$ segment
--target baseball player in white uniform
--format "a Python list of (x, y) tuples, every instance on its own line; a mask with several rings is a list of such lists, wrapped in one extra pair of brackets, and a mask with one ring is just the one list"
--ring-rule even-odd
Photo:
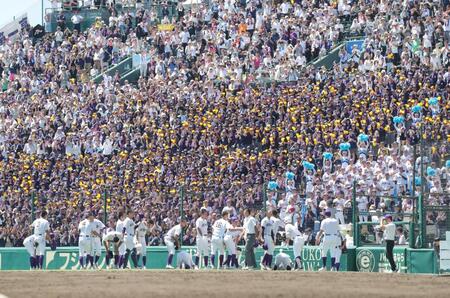
[(34, 241), (36, 242), (36, 269), (43, 269), (43, 263), (45, 252), (46, 244), (46, 240), (50, 240), (49, 230), (50, 228), (49, 223), (47, 220), (47, 211), (42, 211), (40, 218), (37, 219), (31, 224), (31, 228), (33, 228), (34, 235), (35, 237)]
[(228, 219), (229, 215), (228, 211), (222, 211), (222, 218), (215, 221), (213, 225), (213, 228), (211, 240), (211, 265), (213, 269), (215, 266), (215, 260), (216, 252), (219, 251), (219, 266), (221, 269), (223, 265), (225, 248), (224, 243), (224, 239), (225, 233), (229, 224)]
[(196, 238), (197, 254), (195, 258), (195, 268), (198, 268), (201, 256), (203, 256), (205, 269), (208, 265), (209, 250), (208, 243), (208, 223), (207, 219), (208, 215), (208, 211), (202, 207), (200, 217), (196, 221)]
[(86, 216), (86, 218), (81, 221), (78, 226), (79, 236), (79, 244), (78, 242), (79, 250), (79, 261), (81, 269), (86, 269), (90, 261), (91, 257), (90, 253), (91, 251), (91, 230), (92, 226), (90, 226), (90, 220), (94, 220), (92, 214), (88, 213)]
[(339, 231), (338, 243), (336, 249), (336, 259), (334, 268), (332, 268), (332, 271), (339, 271), (340, 269), (340, 259), (342, 255), (342, 251), (346, 246), (346, 241), (345, 239)]
[(275, 262), (273, 270), (285, 270), (290, 271), (292, 268), (292, 262), (290, 257), (288, 254), (284, 253), (282, 249), (281, 248), (279, 252), (275, 257)]
[(111, 258), (112, 260), (114, 255), (114, 259), (119, 259), (119, 250), (118, 250), (120, 246), (123, 242), (123, 235), (121, 232), (111, 231), (104, 235), (104, 236), (102, 240), (105, 248), (106, 255), (105, 257), (106, 261), (106, 265), (108, 269), (117, 268), (115, 265), (116, 264), (110, 265)]
[(325, 219), (321, 223), (320, 230), (316, 238), (316, 245), (319, 245), (322, 237), (323, 237), (322, 250), (322, 262), (323, 264), (319, 271), (323, 271), (326, 270), (327, 253), (330, 251), (331, 259), (331, 265), (332, 269), (335, 268), (336, 259), (338, 247), (340, 246), (340, 234), (339, 225), (337, 220), (331, 217), (331, 212), (326, 210), (325, 215)]
[(131, 254), (131, 258), (134, 268), (137, 268), (137, 254), (134, 241), (135, 231), (137, 227), (134, 221), (134, 213), (135, 212), (130, 209), (127, 213), (127, 218), (123, 221), (124, 229), (124, 240), (126, 252), (125, 253), (123, 268), (127, 268), (128, 263), (128, 259)]
[(272, 212), (273, 211), (269, 210), (266, 215), (261, 222), (262, 232), (263, 241), (264, 241), (263, 247), (265, 252), (262, 260), (260, 264), (261, 270), (270, 270), (271, 268), (272, 260), (275, 247), (275, 236), (273, 232), (273, 222), (271, 218), (272, 216)]
[(140, 266), (138, 267), (145, 268), (146, 268), (147, 254), (147, 250), (146, 235), (150, 232), (154, 225), (154, 224), (153, 220), (146, 221), (143, 214), (141, 214), (140, 217), (141, 221), (136, 224), (137, 225), (136, 232), (135, 240), (137, 253), (137, 262), (139, 265), (139, 260), (142, 255), (142, 267)]
[[(121, 268), (123, 265), (124, 260), (125, 256), (126, 247), (124, 242), (122, 242), (118, 249), (119, 257), (117, 260), (115, 258), (115, 264), (116, 268)], [(121, 211), (118, 215), (118, 219), (116, 223), (116, 232), (119, 232), (123, 234), (125, 233), (123, 222), (125, 219), (125, 213)]]
[(177, 263), (176, 267), (180, 269), (190, 269), (194, 268), (194, 264), (192, 261), (192, 259), (189, 253), (185, 252), (187, 251), (178, 251), (177, 256)]
[(225, 261), (224, 266), (231, 268), (239, 268), (237, 256), (237, 244), (243, 235), (244, 231), (243, 227), (238, 227), (239, 222), (238, 218), (231, 218), (232, 223), (227, 225), (227, 229), (224, 237), (224, 241), (225, 247), (227, 251), (227, 258)]
[(91, 268), (99, 269), (98, 268), (98, 261), (101, 255), (101, 239), (102, 231), (106, 228), (104, 224), (99, 220), (94, 218), (94, 217), (91, 213), (88, 219), (89, 219), (89, 224), (88, 229), (90, 232), (90, 250), (88, 254), (88, 255), (92, 256), (90, 258), (90, 262)]
[(180, 247), (180, 237), (182, 230), (186, 227), (187, 223), (185, 218), (182, 218), (179, 224), (174, 226), (169, 230), (164, 238), (164, 241), (167, 247), (168, 253), (168, 257), (167, 262), (166, 269), (173, 269), (172, 262), (175, 251), (179, 249)]
[(37, 263), (36, 252), (37, 242), (35, 241), (36, 237), (34, 234), (33, 234), (24, 239), (23, 244), (27, 251), (30, 255), (29, 262), (30, 260), (30, 267), (33, 271), (33, 269), (37, 269), (38, 264)]
[(305, 241), (307, 237), (304, 237), (298, 229), (296, 225), (294, 225), (289, 221), (287, 221), (287, 222), (284, 228), (285, 228), (285, 235), (286, 239), (285, 242), (287, 246), (292, 239), (293, 243), (293, 252), (295, 260), (294, 267), (295, 270), (299, 270), (303, 269), (302, 260), (301, 256)]

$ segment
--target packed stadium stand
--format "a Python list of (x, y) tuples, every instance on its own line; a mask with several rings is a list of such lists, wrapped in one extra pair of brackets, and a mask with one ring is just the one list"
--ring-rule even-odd
[[(450, 170), (449, 154), (450, 14), (448, 1), (323, 0), (305, 1), (218, 0), (175, 2), (138, 1), (59, 1), (45, 16), (45, 34), (37, 36), (33, 26), (25, 25), (16, 38), (3, 40), (0, 49), (0, 246), (21, 246), (34, 212), (48, 210), (51, 227), (59, 246), (77, 245), (78, 224), (88, 210), (113, 223), (119, 209), (131, 208), (158, 224), (148, 241), (150, 245), (162, 245), (162, 236), (183, 214), (193, 224), (204, 206), (213, 218), (228, 204), (236, 209), (235, 216), (241, 219), (244, 207), (257, 208), (259, 218), (267, 207), (297, 214), (299, 228), (316, 230), (325, 209), (343, 211), (345, 224), (351, 223), (351, 202), (354, 189), (358, 191), (358, 208), (361, 212), (386, 211), (399, 215), (413, 211), (413, 197), (423, 192), (429, 205), (449, 206)], [(426, 223), (440, 227), (450, 225), (450, 216), (429, 212)], [(184, 236), (183, 244), (195, 244), (195, 232), (192, 224)], [(180, 200), (180, 188), (185, 193), (184, 205)]]

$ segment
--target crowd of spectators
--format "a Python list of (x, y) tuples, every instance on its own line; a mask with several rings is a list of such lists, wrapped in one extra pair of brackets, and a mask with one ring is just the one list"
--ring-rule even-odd
[[(174, 30), (157, 30), (152, 11), (143, 9), (136, 13), (112, 11), (108, 21), (98, 20), (86, 32), (61, 28), (37, 41), (29, 36), (29, 28), (24, 28), (19, 37), (0, 46), (1, 91), (0, 99), (0, 245), (19, 246), (29, 232), (32, 209), (48, 209), (50, 223), (59, 245), (76, 245), (78, 236), (77, 226), (85, 211), (92, 210), (103, 220), (105, 200), (108, 223), (112, 225), (119, 208), (132, 208), (157, 222), (157, 226), (150, 240), (152, 245), (160, 245), (162, 236), (179, 218), (181, 209), (192, 224), (203, 206), (209, 209), (211, 220), (229, 203), (240, 218), (246, 205), (263, 211), (263, 206), (294, 211), (302, 228), (316, 229), (323, 209), (330, 208), (337, 213), (350, 207), (353, 183), (357, 185), (359, 211), (412, 212), (412, 199), (401, 199), (400, 195), (413, 195), (413, 172), (420, 176), (421, 159), (413, 160), (413, 146), (425, 140), (428, 159), (423, 159), (427, 181), (423, 181), (431, 204), (449, 204), (448, 121), (450, 81), (449, 36), (450, 29), (449, 6), (437, 1), (305, 1), (284, 2), (250, 1), (243, 2), (210, 0), (208, 5), (196, 6), (190, 10), (180, 7), (175, 20), (164, 16), (163, 22), (174, 24)], [(141, 77), (136, 85), (120, 82), (120, 77), (104, 75), (101, 83), (92, 83), (91, 78), (131, 54), (141, 54)], [(338, 62), (331, 69), (315, 68), (307, 63), (334, 49), (345, 36), (344, 22), (351, 22), (350, 32), (365, 36), (363, 49), (341, 49)], [(361, 158), (359, 134), (369, 135), (365, 157)], [(184, 237), (185, 245), (196, 241), (193, 229), (189, 228)], [(398, 131), (392, 120), (396, 116), (404, 116), (404, 128)], [(350, 142), (349, 156), (342, 155), (339, 144)], [(324, 165), (324, 152), (333, 153), (332, 166)], [(277, 181), (277, 192), (265, 191), (268, 181)], [(421, 106), (420, 118), (410, 111), (416, 104)], [(314, 164), (314, 170), (306, 170), (304, 160)], [(284, 177), (290, 171), (296, 177), (290, 182)], [(437, 98), (437, 108), (429, 104), (430, 98)], [(180, 203), (181, 185), (183, 189), (184, 205)], [(435, 169), (435, 175), (428, 175), (428, 167)], [(269, 79), (271, 83), (261, 83), (261, 78)]]

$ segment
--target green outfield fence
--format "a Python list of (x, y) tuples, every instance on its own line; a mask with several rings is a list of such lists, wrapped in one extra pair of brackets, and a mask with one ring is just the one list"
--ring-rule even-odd
[[(383, 272), (387, 269), (388, 265), (384, 249), (383, 247), (360, 247), (358, 248), (349, 248), (341, 257), (341, 271)], [(394, 258), (402, 272), (409, 273), (438, 273), (438, 268), (433, 249), (412, 249), (405, 247), (395, 247), (394, 252)], [(45, 254), (44, 265), (44, 269), (51, 270), (76, 270), (80, 269), (78, 261), (78, 247), (62, 247), (54, 251), (47, 249)], [(29, 270), (29, 262), (28, 254), (24, 248), (0, 248), (0, 270)], [(302, 258), (305, 271), (316, 271), (322, 266), (320, 246), (305, 246), (302, 252)], [(147, 248), (147, 269), (162, 269), (166, 267), (167, 253), (166, 248), (162, 246)], [(291, 248), (277, 246), (275, 252), (278, 253), (281, 249), (293, 258), (293, 253)], [(182, 248), (193, 256), (196, 252), (196, 247), (186, 246)], [(263, 255), (263, 250), (259, 248), (255, 250), (257, 264)], [(100, 268), (106, 268), (105, 263), (104, 252), (99, 260)], [(239, 263), (243, 264), (242, 253), (239, 257)], [(330, 257), (326, 266), (330, 269)]]
[[(51, 270), (73, 270), (80, 269), (78, 261), (78, 247), (63, 247), (53, 251), (47, 248), (44, 261), (44, 268)], [(27, 251), (23, 248), (0, 248), (0, 270), (29, 270), (29, 257)], [(167, 259), (167, 252), (166, 248), (162, 246), (156, 247), (147, 247), (147, 269), (161, 269), (165, 268)], [(303, 263), (306, 271), (317, 271), (322, 265), (321, 252), (319, 247), (311, 246), (305, 246), (302, 255)], [(341, 256), (341, 265), (342, 271), (355, 271), (355, 249), (350, 249)], [(279, 246), (275, 250), (277, 254), (280, 249), (291, 256), (292, 260), (294, 259), (292, 249)], [(193, 256), (196, 252), (196, 247), (186, 246), (182, 248)], [(255, 249), (257, 264), (263, 255), (263, 249)], [(104, 252), (99, 261), (99, 268), (105, 268)], [(243, 258), (240, 254), (240, 264), (243, 264)], [(330, 262), (327, 267), (330, 268)]]

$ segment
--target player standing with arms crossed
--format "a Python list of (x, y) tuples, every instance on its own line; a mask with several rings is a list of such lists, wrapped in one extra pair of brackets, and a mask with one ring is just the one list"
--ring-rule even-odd
[(185, 218), (181, 218), (180, 223), (176, 225), (169, 230), (164, 238), (164, 241), (167, 247), (168, 253), (168, 257), (167, 262), (166, 269), (175, 269), (172, 265), (173, 256), (174, 256), (176, 249), (177, 251), (180, 247), (179, 240), (182, 230), (186, 227), (187, 223)]
[(208, 230), (208, 223), (207, 219), (208, 215), (208, 211), (202, 207), (200, 217), (196, 221), (196, 238), (197, 254), (195, 258), (195, 269), (198, 269), (199, 264), (201, 256), (203, 256), (205, 269), (208, 267), (209, 248), (208, 250), (208, 236), (207, 238)]
[(47, 220), (47, 211), (41, 211), (40, 217), (33, 222), (30, 227), (34, 229), (34, 240), (36, 244), (35, 251), (36, 249), (36, 258), (35, 256), (36, 264), (36, 269), (43, 269), (43, 263), (45, 252), (46, 244), (46, 240), (50, 240), (49, 230), (50, 228), (49, 223)]
[(316, 245), (319, 245), (323, 235), (322, 252), (322, 266), (318, 271), (326, 271), (327, 254), (330, 250), (331, 260), (331, 267), (334, 271), (335, 266), (337, 251), (341, 241), (338, 221), (331, 217), (331, 211), (325, 211), (325, 219), (321, 223), (321, 227), (316, 239)]
[(126, 249), (123, 267), (124, 269), (127, 268), (128, 260), (131, 254), (131, 259), (135, 269), (136, 267), (137, 269), (137, 254), (134, 242), (135, 230), (137, 227), (133, 219), (134, 219), (134, 211), (130, 209), (127, 213), (127, 217), (123, 222), (124, 228), (123, 226), (125, 249)]
[(119, 232), (113, 231), (109, 231), (103, 238), (103, 242), (105, 249), (106, 255), (105, 257), (106, 261), (106, 265), (108, 269), (117, 268), (114, 264), (110, 266), (110, 262), (113, 257), (118, 260), (119, 256), (119, 252), (118, 249), (123, 242), (123, 234)]

